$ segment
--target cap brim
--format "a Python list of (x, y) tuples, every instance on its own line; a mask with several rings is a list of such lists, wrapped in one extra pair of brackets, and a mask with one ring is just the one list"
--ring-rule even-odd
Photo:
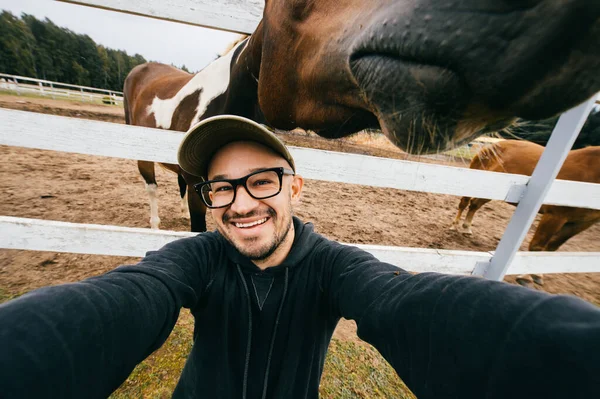
[(239, 141), (255, 141), (270, 148), (287, 160), (295, 172), (295, 165), (290, 153), (282, 142), (270, 131), (265, 127), (249, 119), (232, 115), (220, 115), (203, 120), (191, 127), (179, 146), (178, 153), (178, 162), (182, 169), (191, 175), (207, 178), (207, 170), (209, 162), (217, 151), (228, 143)]

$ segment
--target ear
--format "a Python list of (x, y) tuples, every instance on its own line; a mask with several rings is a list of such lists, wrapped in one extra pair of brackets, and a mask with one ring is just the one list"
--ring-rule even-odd
[(299, 203), (304, 183), (304, 180), (302, 176), (298, 175), (294, 175), (291, 184), (291, 199), (293, 204), (295, 204)]

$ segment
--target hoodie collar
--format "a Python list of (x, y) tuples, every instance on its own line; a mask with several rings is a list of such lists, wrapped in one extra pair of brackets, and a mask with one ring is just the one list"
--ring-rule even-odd
[[(295, 235), (293, 243), (290, 252), (281, 264), (265, 269), (265, 272), (276, 273), (284, 271), (287, 268), (293, 268), (300, 264), (302, 260), (306, 257), (318, 240), (318, 236), (314, 231), (313, 223), (304, 223), (298, 218), (293, 216), (294, 231)], [(254, 272), (261, 271), (249, 258), (243, 255), (230, 243), (225, 238), (226, 244), (226, 249), (227, 257), (234, 263), (239, 265), (245, 270)]]

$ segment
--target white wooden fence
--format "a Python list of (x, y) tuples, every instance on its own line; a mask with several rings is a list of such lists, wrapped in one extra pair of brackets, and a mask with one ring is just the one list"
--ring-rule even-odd
[[(526, 217), (512, 220), (508, 227), (515, 231), (504, 235), (502, 242), (511, 244), (499, 253), (358, 245), (383, 260), (415, 272), (432, 271), (463, 274), (474, 273), (500, 279), (510, 264), (509, 273), (600, 272), (600, 252), (586, 253), (517, 252), (523, 231), (527, 231), (541, 203), (600, 209), (600, 185), (554, 180), (557, 170), (548, 165), (561, 165), (568, 150), (568, 141), (574, 139), (593, 104), (592, 99), (563, 115), (553, 134), (547, 150), (532, 177), (498, 173), (301, 148), (290, 148), (300, 172), (305, 178), (371, 186), (519, 202), (517, 212), (526, 213)], [(0, 109), (0, 144), (23, 147), (171, 163), (176, 163), (176, 150), (184, 133)], [(187, 233), (50, 221), (0, 216), (0, 247), (5, 248), (127, 256), (139, 256), (168, 242), (193, 233)], [(251, 33), (260, 19), (263, 0), (169, 0), (165, 1), (119, 0), (84, 0), (71, 2), (147, 16), (245, 33)], [(499, 266), (493, 262), (498, 259), (503, 259)]]
[(89, 102), (100, 102), (108, 104), (123, 106), (123, 92), (110, 90), (57, 82), (15, 75), (0, 73), (0, 90), (12, 91), (20, 95), (24, 93), (32, 93), (43, 96), (48, 96), (54, 99), (59, 98), (71, 99)]

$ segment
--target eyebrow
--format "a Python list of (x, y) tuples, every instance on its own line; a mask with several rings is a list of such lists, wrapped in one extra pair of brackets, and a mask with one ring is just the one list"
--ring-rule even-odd
[[(224, 174), (219, 174), (221, 175), (216, 175), (212, 178), (208, 180), (216, 180), (229, 179), (228, 175)], [(259, 171), (271, 168), (269, 167), (261, 167), (257, 168), (254, 168), (249, 170), (249, 172), (245, 175), (250, 174)]]

